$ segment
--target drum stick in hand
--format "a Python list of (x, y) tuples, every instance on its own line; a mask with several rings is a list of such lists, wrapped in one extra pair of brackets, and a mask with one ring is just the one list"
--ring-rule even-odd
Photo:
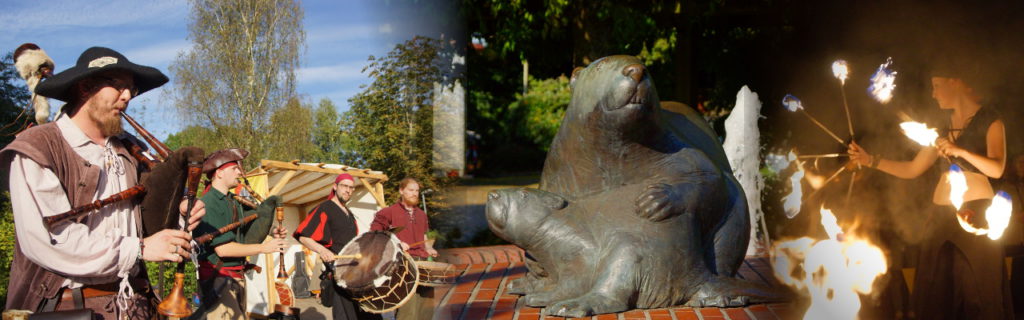
[(350, 259), (361, 259), (362, 257), (363, 256), (359, 253), (355, 253), (357, 254), (345, 255), (337, 255), (335, 256), (335, 260)]

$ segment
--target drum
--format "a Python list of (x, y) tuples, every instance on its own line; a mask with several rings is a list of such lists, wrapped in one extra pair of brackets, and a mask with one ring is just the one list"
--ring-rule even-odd
[(443, 262), (429, 261), (416, 261), (419, 276), (417, 281), (419, 285), (434, 287), (454, 284), (456, 279), (462, 272), (461, 270), (457, 270), (453, 265)]
[(345, 245), (338, 255), (361, 255), (359, 259), (345, 258), (336, 260), (334, 279), (337, 285), (349, 292), (353, 299), (364, 311), (379, 314), (395, 310), (408, 301), (415, 292), (417, 287), (418, 271), (412, 257), (402, 250), (396, 237), (389, 232), (365, 232)]

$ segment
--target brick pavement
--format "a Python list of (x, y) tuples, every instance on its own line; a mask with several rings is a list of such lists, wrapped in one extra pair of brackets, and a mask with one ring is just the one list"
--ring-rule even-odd
[[(543, 309), (526, 307), (517, 295), (505, 294), (506, 283), (525, 275), (526, 269), (523, 264), (522, 251), (517, 246), (499, 246), (447, 249), (441, 252), (444, 257), (464, 272), (457, 280), (455, 285), (447, 288), (439, 288), (436, 295), (441, 303), (434, 319), (469, 320), (487, 319), (504, 320), (541, 320)], [(740, 308), (692, 308), (676, 307), (660, 309), (634, 310), (616, 314), (608, 314), (584, 318), (594, 320), (616, 319), (621, 320), (633, 319), (656, 320), (741, 320), (794, 319), (798, 316), (790, 304), (761, 304)], [(774, 281), (771, 275), (770, 266), (766, 258), (750, 256), (745, 261), (739, 273), (740, 277), (748, 280), (769, 283)], [(545, 316), (544, 319), (565, 319), (560, 317)]]

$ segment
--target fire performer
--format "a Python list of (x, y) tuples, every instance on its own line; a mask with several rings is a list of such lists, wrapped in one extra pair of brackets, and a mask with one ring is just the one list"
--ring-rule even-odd
[[(393, 228), (403, 228), (395, 234), (401, 242), (402, 249), (408, 252), (415, 260), (424, 260), (430, 257), (438, 256), (437, 252), (425, 239), (425, 234), (429, 229), (428, 216), (418, 206), (420, 199), (420, 188), (418, 180), (412, 177), (406, 177), (399, 182), (399, 202), (377, 212), (371, 226), (371, 231), (383, 231)], [(401, 320), (408, 319), (432, 319), (434, 303), (434, 289), (426, 286), (419, 286), (415, 295), (397, 311), (396, 317)]]
[[(119, 193), (137, 185), (143, 171), (136, 158), (132, 157), (122, 141), (130, 136), (121, 129), (121, 114), (133, 98), (166, 83), (169, 79), (155, 68), (134, 64), (121, 54), (108, 48), (94, 47), (84, 51), (74, 66), (39, 83), (35, 90), (37, 94), (67, 102), (63, 107), (68, 117), (26, 130), (0, 152), (1, 165), (10, 169), (10, 189), (16, 232), (16, 239), (6, 308), (39, 311), (90, 309), (105, 319), (151, 319), (155, 314), (155, 298), (149, 287), (143, 261), (179, 261), (189, 257), (190, 237), (187, 232), (169, 229), (159, 230), (145, 237), (139, 202), (122, 201), (101, 208), (78, 220), (60, 223), (48, 228), (42, 219)], [(188, 228), (193, 229), (206, 212), (201, 204), (192, 210)], [(184, 200), (179, 207), (183, 215), (186, 207)]]
[(253, 210), (244, 211), (242, 205), (232, 196), (231, 189), (237, 187), (242, 174), (240, 162), (250, 153), (243, 149), (231, 148), (216, 151), (207, 157), (202, 169), (209, 179), (208, 188), (200, 201), (205, 204), (207, 214), (194, 232), (195, 237), (214, 232), (218, 229), (252, 214), (260, 215), (253, 221), (237, 229), (226, 232), (214, 238), (199, 255), (199, 282), (202, 293), (202, 303), (198, 310), (193, 314), (192, 319), (245, 319), (245, 294), (243, 274), (246, 268), (252, 266), (246, 264), (245, 257), (262, 253), (284, 252), (287, 245), (284, 239), (288, 233), (281, 225), (273, 230), (273, 239), (263, 242), (271, 230), (275, 208), (279, 206), (280, 196), (270, 196)]
[[(355, 186), (354, 179), (350, 174), (345, 173), (337, 175), (327, 200), (315, 207), (297, 229), (293, 235), (305, 246), (318, 254), (329, 270), (333, 268), (336, 254), (359, 233), (355, 217), (345, 204), (350, 200)], [(365, 312), (357, 306), (347, 292), (335, 284), (332, 277), (326, 277), (321, 283), (321, 298), (327, 306), (331, 307), (333, 319), (381, 319), (382, 316)]]
[(961, 210), (957, 211), (949, 200), (950, 188), (946, 175), (942, 176), (934, 192), (933, 201), (938, 206), (931, 217), (929, 235), (923, 243), (915, 277), (912, 301), (917, 317), (921, 319), (1011, 319), (1013, 315), (1007, 279), (1003, 264), (1003, 248), (1000, 242), (966, 232), (958, 223), (957, 215), (972, 225), (978, 224), (985, 219), (977, 214), (988, 208), (994, 193), (989, 179), (998, 179), (1003, 175), (1006, 159), (1006, 150), (1004, 125), (998, 113), (990, 107), (982, 106), (981, 97), (969, 81), (973, 69), (961, 69), (951, 65), (932, 71), (932, 96), (942, 110), (952, 110), (948, 126), (936, 141), (936, 146), (923, 148), (911, 161), (892, 161), (869, 153), (854, 142), (849, 145), (850, 158), (860, 165), (870, 167), (904, 179), (914, 178), (922, 174), (942, 156), (962, 168), (967, 178), (967, 190)]

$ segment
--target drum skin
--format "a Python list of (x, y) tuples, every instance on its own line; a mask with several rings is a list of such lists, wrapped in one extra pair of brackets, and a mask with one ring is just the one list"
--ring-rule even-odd
[(365, 233), (355, 238), (344, 247), (338, 255), (350, 255), (359, 254), (363, 257), (356, 259), (340, 259), (335, 262), (335, 281), (338, 286), (349, 292), (353, 299), (364, 311), (379, 314), (395, 310), (408, 301), (416, 290), (419, 275), (415, 262), (410, 255), (402, 250), (396, 237), (392, 233), (378, 231)]

